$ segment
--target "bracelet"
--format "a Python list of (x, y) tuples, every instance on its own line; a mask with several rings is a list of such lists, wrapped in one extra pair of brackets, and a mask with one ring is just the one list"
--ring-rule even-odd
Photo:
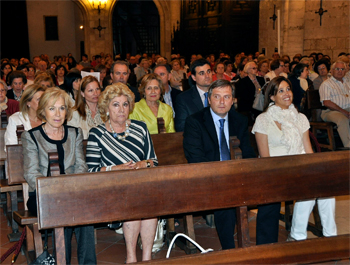
[(106, 169), (106, 171), (111, 171), (113, 166), (107, 166)]

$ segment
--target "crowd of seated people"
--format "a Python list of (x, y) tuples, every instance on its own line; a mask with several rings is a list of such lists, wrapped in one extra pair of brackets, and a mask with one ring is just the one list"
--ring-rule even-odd
[[(261, 157), (312, 152), (306, 132), (310, 126), (308, 120), (300, 114), (302, 100), (307, 90), (313, 88), (319, 91), (321, 101), (325, 108), (320, 114), (321, 120), (335, 122), (344, 147), (350, 147), (350, 74), (349, 67), (350, 55), (343, 53), (333, 60), (327, 55), (313, 53), (308, 56), (294, 55), (291, 61), (288, 55), (280, 56), (276, 51), (270, 59), (258, 52), (250, 54), (239, 53), (233, 56), (221, 52), (216, 60), (214, 53), (207, 56), (193, 54), (189, 62), (179, 54), (172, 54), (169, 59), (157, 54), (128, 54), (124, 57), (101, 53), (89, 59), (85, 53), (79, 62), (70, 53), (66, 56), (55, 56), (51, 62), (45, 54), (33, 57), (32, 62), (26, 58), (1, 59), (0, 103), (1, 111), (6, 111), (9, 121), (4, 140), (4, 144), (17, 144), (16, 126), (22, 124), (27, 132), (23, 142), (25, 159), (24, 170), (30, 185), (30, 196), (35, 200), (35, 177), (46, 174), (40, 166), (45, 153), (43, 146), (59, 146), (61, 173), (71, 173), (143, 168), (157, 166), (158, 160), (149, 135), (158, 133), (157, 118), (163, 117), (167, 133), (184, 131), (187, 118), (214, 104), (218, 104), (212, 111), (219, 111), (221, 102), (225, 106), (225, 98), (213, 103), (214, 95), (208, 93), (211, 84), (231, 84), (233, 106), (228, 113), (235, 113), (253, 127)], [(151, 259), (152, 240), (156, 227), (156, 218), (125, 223), (123, 228), (126, 240), (127, 256), (126, 263), (135, 262), (136, 235), (140, 233), (144, 247), (143, 260)], [(293, 230), (289, 240), (305, 240), (304, 226), (315, 201), (301, 202), (293, 217)], [(73, 230), (80, 235), (78, 239), (79, 262), (96, 259), (95, 255), (84, 256), (83, 251), (92, 247), (83, 240), (93, 240), (94, 236), (90, 226), (65, 231), (70, 241)], [(324, 201), (326, 209), (320, 218), (334, 218), (334, 200)], [(264, 110), (258, 110), (252, 107), (257, 95), (261, 91), (265, 95)], [(82, 143), (82, 139), (88, 139), (87, 158), (77, 151)], [(336, 235), (336, 229), (333, 222), (325, 227), (324, 235)], [(285, 137), (298, 143), (298, 149), (282, 141)], [(187, 78), (189, 89), (185, 90), (181, 82)], [(279, 211), (280, 203), (272, 206), (275, 215)], [(298, 137), (290, 135), (289, 128), (298, 133)], [(35, 141), (43, 142), (42, 146), (36, 146)], [(258, 223), (265, 220), (261, 213)], [(38, 159), (29, 160), (28, 154)], [(97, 77), (88, 72), (100, 73)], [(82, 164), (75, 168), (74, 162)], [(71, 260), (69, 248), (67, 259)], [(37, 166), (37, 172), (31, 172)], [(274, 148), (278, 151), (275, 155)]]

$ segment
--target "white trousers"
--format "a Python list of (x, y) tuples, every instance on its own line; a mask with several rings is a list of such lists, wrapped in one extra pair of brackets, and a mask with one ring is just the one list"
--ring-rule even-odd
[[(315, 200), (308, 200), (304, 201), (297, 201), (294, 206), (292, 222), (292, 226), (290, 236), (297, 240), (303, 240), (307, 239), (307, 227), (309, 219), (310, 214), (315, 204)], [(335, 220), (335, 198), (318, 198), (318, 209), (323, 229), (323, 235), (326, 237), (333, 236), (337, 236), (337, 230)]]

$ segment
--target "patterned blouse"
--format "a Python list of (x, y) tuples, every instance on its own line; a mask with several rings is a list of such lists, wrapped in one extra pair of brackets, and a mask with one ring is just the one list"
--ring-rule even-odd
[(141, 121), (131, 120), (131, 124), (129, 126), (129, 136), (123, 141), (113, 137), (113, 134), (107, 130), (105, 124), (102, 124), (90, 130), (87, 147), (86, 156), (86, 160), (89, 172), (95, 172), (100, 171), (102, 167), (124, 164), (130, 161), (138, 162), (139, 161), (151, 159), (156, 167), (159, 164), (154, 150), (153, 143), (145, 123)]

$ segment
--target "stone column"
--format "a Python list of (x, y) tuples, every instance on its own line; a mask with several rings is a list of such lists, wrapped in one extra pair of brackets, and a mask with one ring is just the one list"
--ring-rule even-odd
[(292, 0), (284, 0), (283, 3), (283, 11), (282, 13), (283, 23), (281, 28), (283, 33), (282, 43), (281, 54), (287, 54), (291, 57), (298, 53), (303, 54), (304, 50), (305, 16), (305, 0), (300, 0), (296, 1)]

